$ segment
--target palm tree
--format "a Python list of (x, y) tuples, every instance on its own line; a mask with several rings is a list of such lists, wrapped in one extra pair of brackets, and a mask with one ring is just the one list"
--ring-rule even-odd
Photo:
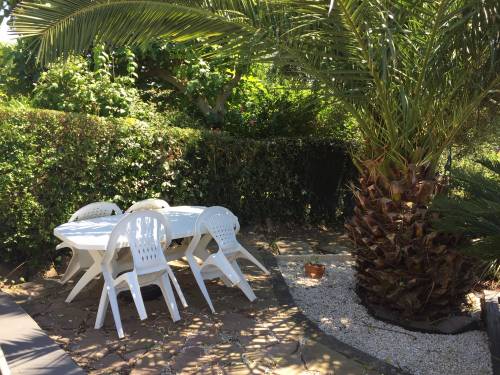
[(363, 147), (353, 155), (360, 172), (359, 182), (353, 189), (356, 202), (355, 213), (345, 226), (357, 248), (357, 272), (360, 295), (366, 302), (384, 305), (406, 316), (429, 317), (444, 313), (468, 287), (469, 270), (461, 257), (439, 241), (428, 225), (427, 207), (442, 184), (437, 174), (438, 162), (443, 151), (452, 144), (459, 134), (475, 124), (471, 116), (490, 103), (499, 87), (499, 34), (496, 0), (332, 0), (330, 13), (327, 4), (313, 0), (214, 0), (210, 1), (114, 0), (49, 0), (40, 5), (37, 0), (25, 0), (14, 10), (11, 25), (21, 35), (38, 37), (38, 57), (44, 63), (59, 55), (84, 50), (96, 41), (114, 44), (140, 44), (156, 36), (166, 36), (178, 41), (203, 35), (226, 45), (220, 53), (245, 53), (255, 59), (294, 65), (338, 98), (358, 121)]

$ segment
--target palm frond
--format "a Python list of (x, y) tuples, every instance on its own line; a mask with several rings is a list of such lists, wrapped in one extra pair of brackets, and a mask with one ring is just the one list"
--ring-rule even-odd
[(13, 14), (12, 25), (20, 35), (37, 35), (39, 40), (38, 56), (43, 62), (74, 51), (83, 51), (96, 40), (116, 44), (140, 44), (158, 36), (166, 36), (174, 40), (183, 40), (200, 36), (211, 38), (224, 46), (216, 54), (237, 54), (249, 60), (271, 61), (278, 64), (297, 66), (314, 81), (337, 97), (356, 118), (367, 146), (363, 158), (383, 158), (384, 170), (398, 169), (410, 164), (425, 165), (430, 174), (434, 173), (440, 154), (470, 123), (469, 116), (499, 91), (500, 37), (497, 0), (336, 0), (329, 13), (329, 3), (310, 0), (77, 0), (70, 1), (50, 0), (39, 5), (38, 0), (24, 0)]
[(478, 162), (492, 173), (488, 176), (481, 172), (465, 170), (458, 170), (453, 172), (454, 183), (458, 186), (460, 195), (447, 196), (443, 195), (437, 197), (432, 204), (432, 210), (440, 214), (440, 219), (434, 222), (435, 228), (443, 231), (463, 235), (475, 240), (468, 244), (463, 249), (469, 253), (488, 259), (500, 259), (500, 163), (496, 160), (482, 160)]
[(95, 42), (106, 42), (116, 45), (131, 45), (144, 43), (158, 36), (166, 36), (175, 41), (179, 41), (203, 36), (208, 37), (215, 36), (222, 37), (233, 33), (241, 36), (250, 35), (254, 31), (248, 29), (245, 24), (236, 22), (234, 17), (230, 23), (228, 19), (202, 8), (194, 2), (181, 4), (170, 1), (154, 0), (145, 1), (133, 0), (75, 0), (70, 2), (62, 0), (52, 0), (49, 2), (27, 1), (20, 4), (15, 10), (11, 23), (13, 30), (24, 37), (37, 36), (39, 41), (38, 56), (42, 63), (50, 61), (61, 55), (84, 51)]

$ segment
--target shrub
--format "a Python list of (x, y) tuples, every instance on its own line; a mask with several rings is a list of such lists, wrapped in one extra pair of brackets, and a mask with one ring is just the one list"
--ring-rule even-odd
[(145, 117), (152, 109), (146, 104), (141, 101), (138, 91), (133, 85), (133, 79), (127, 76), (118, 76), (113, 78), (108, 70), (109, 68), (105, 66), (94, 71), (90, 70), (88, 60), (79, 56), (72, 56), (66, 61), (61, 61), (51, 64), (48, 70), (42, 73), (33, 92), (33, 104), (40, 108), (52, 109), (73, 112), (88, 113), (103, 116), (116, 116), (121, 117), (126, 116)]
[(229, 100), (224, 129), (235, 135), (256, 138), (264, 138), (280, 136), (293, 137), (319, 136), (339, 139), (343, 140), (348, 139), (352, 140), (356, 139), (356, 124), (343, 107), (337, 102), (320, 90), (297, 85), (297, 82), (281, 77), (270, 78), (262, 65), (258, 65), (252, 71), (253, 75), (249, 74), (243, 77), (239, 89), (234, 91)]
[(316, 123), (316, 115), (319, 111), (320, 101), (310, 90), (298, 90), (272, 89), (257, 85), (255, 81), (247, 77), (244, 82), (240, 91), (232, 101), (227, 116), (227, 121), (224, 128), (234, 134), (242, 136), (262, 138), (281, 136), (306, 136), (313, 133)]
[(33, 89), (33, 84), (38, 78), (41, 71), (41, 67), (37, 65), (32, 49), (30, 48), (32, 41), (30, 38), (23, 39), (19, 38), (15, 44), (6, 44), (0, 43), (0, 90), (4, 92), (8, 98), (29, 95)]
[(342, 200), (346, 179), (353, 170), (345, 145), (326, 139), (273, 139), (262, 141), (234, 138), (224, 133), (200, 130), (165, 127), (126, 118), (102, 118), (44, 110), (16, 110), (0, 107), (0, 239), (2, 260), (9, 261), (29, 259), (33, 262), (43, 261), (50, 257), (57, 241), (52, 234), (53, 228), (67, 220), (71, 213), (84, 204), (100, 200), (114, 200), (124, 209), (134, 201), (149, 197), (162, 197), (174, 205), (223, 205), (234, 211), (244, 223), (260, 221), (269, 218), (276, 221), (314, 222), (335, 220), (343, 210)]

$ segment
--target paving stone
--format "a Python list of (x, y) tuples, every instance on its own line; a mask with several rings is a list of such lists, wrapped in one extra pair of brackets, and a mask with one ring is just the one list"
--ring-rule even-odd
[(187, 347), (180, 353), (173, 358), (171, 365), (173, 370), (179, 372), (184, 371), (184, 372), (196, 369), (203, 365), (203, 361), (201, 359), (205, 354), (205, 350), (200, 347)]
[(239, 235), (238, 238), (240, 242), (246, 249), (250, 251), (253, 250), (258, 251), (262, 249), (265, 250), (270, 250), (269, 241), (262, 235)]
[(251, 345), (251, 343), (259, 336), (256, 336), (252, 334), (248, 334), (244, 332), (243, 333), (236, 335), (235, 334), (235, 338), (240, 345), (244, 346)]
[(49, 298), (42, 297), (38, 297), (35, 299), (26, 299), (19, 304), (22, 305), (23, 309), (30, 313), (31, 314), (35, 315), (36, 314), (49, 312), (54, 302), (49, 299)]
[(86, 358), (85, 357), (89, 358), (93, 360), (97, 360), (101, 359), (105, 356), (110, 352), (110, 347), (107, 346), (107, 339), (101, 331), (93, 330), (95, 331), (89, 331), (80, 341), (74, 342), (69, 345), (69, 350), (73, 351), (75, 355)]
[(135, 362), (134, 373), (153, 373), (152, 370), (158, 371), (156, 372), (159, 373), (160, 369), (167, 366), (172, 356), (170, 353), (159, 351), (150, 351), (138, 357)]
[[(281, 373), (286, 374), (289, 370), (288, 374), (298, 374), (305, 369), (303, 366), (298, 350), (298, 343), (291, 341), (292, 342), (278, 343), (269, 347), (253, 348), (245, 347), (242, 349), (247, 351), (242, 355), (242, 359), (247, 369), (251, 369), (252, 373)], [(231, 366), (231, 370), (236, 369), (236, 373), (245, 373), (238, 365)], [(284, 372), (280, 372), (282, 368)]]
[[(278, 375), (282, 375), (297, 374), (304, 375), (306, 374), (306, 370), (302, 362), (299, 357), (294, 357), (293, 359), (289, 358), (284, 362), (277, 364), (274, 370), (273, 369), (273, 374)], [(322, 375), (331, 375), (326, 373), (319, 373)]]
[(114, 372), (119, 368), (127, 366), (127, 364), (120, 356), (115, 353), (110, 353), (102, 358), (101, 360), (93, 362), (91, 365), (94, 369), (99, 370), (106, 370), (104, 371), (99, 371), (96, 373), (106, 373), (107, 371)]
[(273, 333), (273, 332), (266, 329), (263, 329), (260, 334), (255, 334), (251, 336), (251, 340), (249, 344), (246, 345), (252, 345), (252, 348), (266, 348), (271, 346), (279, 342), (278, 338)]
[(168, 340), (164, 342), (161, 348), (162, 351), (170, 353), (172, 355), (179, 352), (181, 348), (185, 345), (186, 338), (184, 337), (173, 337)]
[(213, 358), (215, 363), (219, 363), (223, 366), (227, 366), (228, 364), (241, 363), (242, 361), (242, 357), (245, 353), (246, 348), (242, 346), (237, 342), (227, 342), (229, 343), (224, 343), (211, 348), (209, 354)]
[(284, 255), (314, 254), (314, 251), (310, 244), (310, 243), (300, 240), (289, 238), (281, 239), (275, 242), (275, 244), (278, 248), (279, 254)]
[(120, 350), (122, 350), (125, 352), (129, 352), (139, 350), (148, 350), (158, 344), (161, 341), (151, 338), (147, 337), (144, 337), (135, 339), (132, 338), (124, 342), (122, 346), (120, 346)]
[(161, 369), (154, 367), (150, 367), (152, 368), (145, 367), (147, 368), (133, 368), (130, 373), (130, 375), (156, 375), (161, 374)]
[(62, 329), (71, 330), (75, 330), (80, 329), (82, 332), (90, 328), (91, 324), (86, 322), (90, 319), (89, 313), (81, 310), (72, 306), (68, 306), (64, 309), (52, 310), (46, 314), (44, 314), (39, 318), (42, 322), (46, 320), (48, 324), (53, 324), (53, 322), (58, 321), (58, 327)]
[(223, 325), (222, 329), (230, 331), (237, 331), (246, 330), (254, 327), (256, 324), (255, 320), (248, 317), (240, 313), (226, 313), (221, 317), (221, 321)]
[[(253, 361), (247, 357), (243, 357), (245, 358), (237, 362), (223, 363), (218, 365), (224, 370), (221, 374), (240, 375), (245, 375), (254, 374), (258, 375), (271, 374), (275, 374), (274, 369), (274, 365), (269, 366), (261, 362), (257, 361)], [(289, 373), (294, 375), (299, 373)]]
[(317, 371), (323, 374), (329, 373), (337, 375), (356, 375), (375, 374), (375, 372), (370, 372), (367, 367), (319, 343), (313, 343), (302, 348), (302, 357), (308, 370)]
[(275, 357), (285, 357), (292, 354), (297, 353), (299, 348), (299, 343), (296, 341), (291, 341), (289, 342), (280, 342), (273, 345), (268, 348), (266, 352), (267, 355)]
[(204, 332), (200, 334), (195, 336), (188, 337), (184, 345), (187, 346), (197, 346), (202, 347), (213, 346), (219, 343), (220, 343), (221, 339), (218, 334), (211, 334), (208, 332)]
[(147, 350), (145, 349), (140, 349), (138, 350), (126, 353), (122, 355), (125, 360), (128, 361), (129, 365), (132, 363), (134, 363), (135, 364), (143, 355), (147, 353)]

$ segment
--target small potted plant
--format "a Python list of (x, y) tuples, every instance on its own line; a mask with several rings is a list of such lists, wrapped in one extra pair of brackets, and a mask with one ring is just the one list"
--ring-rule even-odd
[(304, 265), (305, 269), (305, 273), (307, 277), (316, 279), (320, 279), (323, 277), (325, 270), (325, 265), (319, 263), (319, 258), (316, 256), (312, 257), (311, 257), (309, 261)]

